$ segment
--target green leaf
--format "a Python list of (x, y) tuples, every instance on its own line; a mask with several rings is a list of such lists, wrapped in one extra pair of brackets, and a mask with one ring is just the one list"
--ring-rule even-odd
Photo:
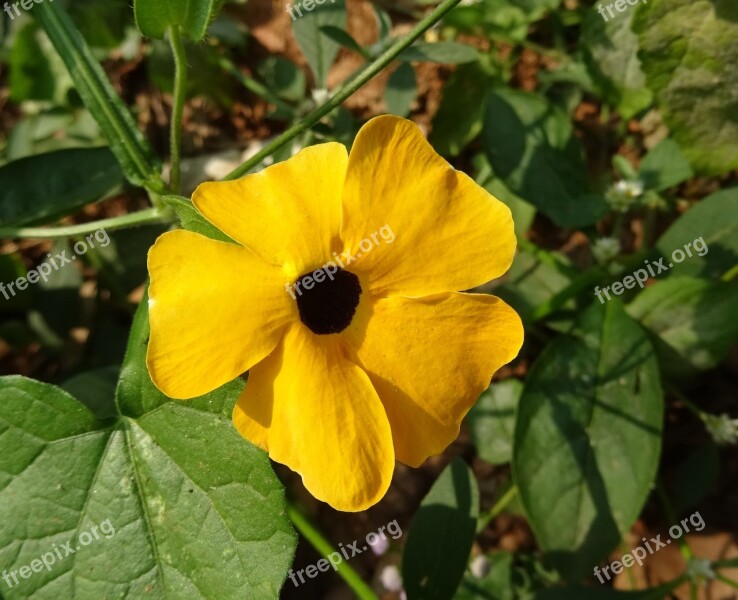
[(444, 156), (456, 156), (481, 132), (486, 104), (486, 94), (491, 85), (491, 80), (488, 74), (477, 61), (457, 68), (444, 86), (442, 99), (440, 107), (433, 119), (429, 140), (436, 150)]
[[(534, 310), (545, 302), (551, 299), (568, 286), (573, 279), (553, 266), (537, 260), (531, 253), (524, 251), (519, 251), (514, 258), (512, 266), (500, 287), (494, 289), (494, 293), (507, 302), (519, 313), (524, 322), (528, 322), (533, 316)], [(567, 260), (562, 256), (562, 260)]]
[(109, 366), (98, 369), (81, 373), (64, 382), (61, 386), (64, 390), (81, 402), (99, 419), (107, 419), (117, 416), (117, 411), (114, 396), (120, 370), (120, 366)]
[(630, 29), (635, 10), (630, 10), (625, 14), (605, 21), (596, 10), (589, 10), (583, 20), (581, 38), (585, 62), (594, 80), (602, 90), (604, 98), (620, 112), (624, 119), (629, 119), (642, 110), (649, 107), (653, 99), (653, 95), (645, 86), (645, 78), (637, 55), (638, 49), (638, 38)]
[(738, 46), (734, 43), (738, 35), (738, 4), (733, 0), (652, 0), (639, 8), (634, 18), (633, 29), (639, 36), (640, 56), (649, 87), (653, 90), (662, 109), (665, 122), (696, 170), (707, 175), (722, 174), (738, 167), (738, 110), (736, 106), (735, 90), (738, 83)]
[(320, 30), (327, 26), (345, 30), (347, 26), (347, 17), (345, 0), (337, 0), (317, 6), (312, 2), (313, 10), (307, 10), (304, 0), (293, 5), (293, 31), (296, 39), (315, 77), (316, 87), (326, 90), (328, 73), (335, 60), (341, 45)]
[(480, 56), (478, 51), (471, 46), (456, 42), (449, 41), (445, 42), (428, 43), (422, 42), (416, 43), (405, 50), (398, 56), (398, 60), (407, 61), (432, 62), (446, 64), (460, 64), (478, 61)]
[(417, 96), (417, 92), (415, 70), (410, 64), (402, 64), (390, 75), (385, 93), (385, 100), (388, 112), (394, 114), (405, 117), (410, 112), (412, 104)]
[(278, 97), (291, 102), (298, 103), (304, 100), (307, 86), (305, 73), (289, 60), (276, 56), (269, 56), (260, 63), (257, 68), (259, 75), (271, 91), (275, 93)]
[(523, 385), (519, 380), (509, 379), (504, 381), (491, 384), (488, 389), (484, 392), (470, 412), (468, 418), (468, 424), (470, 433), (479, 455), (482, 459), (493, 464), (504, 464), (510, 462), (512, 455), (512, 447), (515, 424), (515, 415)]
[(109, 288), (118, 300), (125, 303), (130, 294), (145, 283), (148, 276), (147, 261), (147, 255), (149, 250), (159, 236), (166, 232), (169, 227), (163, 224), (152, 224), (138, 227), (116, 230), (109, 233), (110, 243), (105, 246), (98, 246), (87, 253), (84, 258), (95, 268), (98, 274), (98, 286), (102, 289)]
[(379, 30), (379, 42), (384, 41), (390, 35), (392, 27), (392, 22), (391, 18), (387, 12), (375, 4), (373, 4), (376, 19)]
[(673, 276), (690, 276), (712, 278), (718, 278), (738, 264), (738, 186), (719, 191), (700, 201), (677, 220), (663, 235), (656, 244), (657, 250), (664, 256), (669, 256), (677, 249), (683, 249), (687, 244), (691, 244), (692, 256), (670, 269), (669, 274)]
[(331, 25), (325, 25), (320, 28), (321, 32), (343, 47), (355, 52), (368, 59), (368, 54), (364, 48), (345, 30)]
[(403, 556), (403, 579), (408, 600), (445, 600), (453, 596), (462, 579), (474, 539), (479, 508), (479, 493), (476, 481), (469, 467), (460, 458), (455, 458), (436, 481), (413, 518)]
[(538, 541), (565, 578), (575, 580), (591, 574), (593, 566), (618, 544), (641, 512), (657, 471), (661, 442), (663, 403), (657, 362), (646, 334), (624, 311), (620, 303), (614, 300), (604, 305), (596, 302), (582, 314), (571, 334), (560, 336), (544, 350), (531, 369), (519, 404), (513, 450), (513, 474), (524, 509)]
[[(68, 4), (69, 15), (77, 26), (88, 45), (94, 48), (113, 49), (118, 47), (125, 43), (127, 31), (131, 29), (130, 14), (131, 9), (130, 0), (107, 0), (103, 3), (73, 2)], [(139, 34), (135, 34), (137, 39)]]
[(63, 60), (76, 86), (76, 90), (99, 125), (128, 179), (135, 185), (148, 185), (153, 189), (162, 190), (163, 186), (159, 175), (160, 163), (146, 140), (138, 129), (130, 113), (108, 81), (103, 70), (95, 59), (83, 38), (59, 3), (45, 2), (35, 7), (33, 13), (45, 30), (56, 50)]
[(89, 203), (100, 201), (122, 185), (123, 174), (114, 156), (108, 148), (62, 150), (21, 159), (0, 167), (0, 188), (3, 192), (0, 201), (0, 226), (14, 226), (49, 223), (60, 217), (71, 214)]
[[(283, 490), (272, 471), (266, 454), (245, 442), (233, 427), (229, 415), (242, 384), (233, 385), (188, 403), (169, 401), (154, 391), (143, 362), (146, 350), (147, 314), (145, 301), (137, 316), (117, 400), (121, 412), (115, 420), (100, 421), (73, 397), (56, 387), (19, 377), (0, 378), (0, 427), (3, 432), (0, 449), (0, 563), (11, 571), (45, 555), (53, 556), (53, 547), (70, 542), (73, 554), (3, 592), (9, 600), (25, 598), (145, 598), (272, 599), (277, 596), (293, 557), (296, 538), (286, 517)], [(94, 525), (102, 529), (110, 535), (91, 540)]]
[(702, 370), (715, 367), (724, 359), (738, 335), (738, 282), (714, 282), (698, 279), (679, 277), (671, 277), (655, 283), (642, 291), (628, 306), (628, 314), (637, 319), (658, 338), (657, 346), (664, 370), (672, 375), (683, 375), (696, 370)]
[(613, 166), (619, 174), (621, 179), (630, 180), (635, 180), (639, 178), (638, 173), (629, 160), (620, 154), (615, 154), (612, 159)]
[(607, 203), (603, 197), (586, 195), (585, 167), (581, 145), (574, 135), (571, 121), (565, 113), (538, 95), (510, 89), (498, 89), (489, 94), (482, 137), (484, 148), (495, 174), (502, 178), (511, 190), (537, 207), (562, 227), (580, 227), (594, 223), (608, 212)]
[(479, 153), (473, 157), (474, 166), (477, 171), (476, 180), (478, 184), (485, 188), (488, 192), (508, 206), (512, 213), (516, 236), (520, 239), (525, 238), (526, 234), (533, 222), (536, 212), (536, 208), (512, 192), (502, 180), (495, 176), (485, 154)]
[(29, 23), (18, 32), (10, 53), (9, 70), (9, 84), (10, 98), (17, 103), (30, 100), (47, 101), (53, 100), (55, 89), (55, 80), (51, 65), (45, 56), (37, 37), (38, 29), (35, 24)]
[(134, 0), (134, 12), (137, 25), (142, 34), (150, 38), (163, 39), (168, 28), (175, 26), (180, 28), (187, 37), (194, 41), (200, 41), (204, 37), (210, 22), (214, 17), (218, 8), (218, 2), (214, 0)]
[(235, 243), (232, 239), (218, 229), (208, 221), (197, 210), (190, 200), (183, 197), (172, 195), (162, 197), (163, 202), (176, 213), (184, 229), (198, 233), (215, 240), (233, 243)]
[(662, 191), (675, 186), (693, 177), (693, 172), (689, 162), (682, 152), (678, 144), (669, 139), (664, 139), (645, 155), (640, 165), (639, 172), (639, 178), (643, 181), (645, 189)]

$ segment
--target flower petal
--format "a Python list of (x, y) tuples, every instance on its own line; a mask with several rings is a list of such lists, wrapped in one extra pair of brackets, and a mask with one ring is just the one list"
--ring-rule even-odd
[(148, 264), (151, 281), (149, 296), (151, 332), (147, 362), (152, 381), (165, 394), (173, 398), (188, 399), (207, 393), (239, 376), (270, 353), (277, 345), (288, 322), (299, 319), (294, 303), (285, 290), (285, 280), (280, 270), (263, 262), (248, 250), (238, 245), (216, 241), (192, 232), (178, 230), (162, 235), (149, 252)]
[(375, 300), (372, 313), (363, 310), (345, 332), (355, 353), (356, 360), (368, 374), (384, 405), (391, 424), (397, 460), (417, 468), (429, 456), (441, 453), (457, 436), (462, 419), (488, 385), (494, 372), (515, 358), (523, 342), (523, 327), (520, 319), (513, 309), (496, 297), (482, 294), (446, 293), (413, 299), (396, 296)]
[(261, 172), (233, 181), (202, 183), (191, 198), (196, 207), (212, 224), (268, 262), (285, 268), (290, 277), (294, 278), (323, 265), (341, 248), (338, 238), (341, 216), (341, 197), (348, 158), (346, 148), (339, 143), (327, 143), (306, 148), (288, 160), (270, 167)]
[(383, 497), (390, 483), (394, 466), (394, 457), (390, 427), (383, 407), (365, 372), (344, 357), (339, 337), (334, 335), (316, 336), (301, 324), (291, 328), (275, 352), (250, 372), (248, 384), (234, 411), (233, 417), (235, 426), (243, 436), (269, 452), (270, 457), (302, 475), (305, 486), (315, 497), (342, 511), (361, 511), (374, 504)]
[(516, 246), (511, 211), (466, 175), (455, 170), (435, 152), (414, 123), (397, 117), (383, 116), (370, 120), (359, 132), (350, 155), (343, 200), (344, 215), (341, 232), (345, 247), (356, 252), (362, 240), (387, 224), (397, 237), (392, 244), (380, 244), (369, 252), (364, 252), (351, 269), (367, 274), (374, 295), (401, 294), (411, 296), (421, 296), (446, 291), (460, 291), (472, 288), (502, 275), (511, 265)]

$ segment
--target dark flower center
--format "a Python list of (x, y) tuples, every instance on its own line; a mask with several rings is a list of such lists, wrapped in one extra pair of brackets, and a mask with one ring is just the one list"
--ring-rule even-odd
[(358, 277), (350, 272), (333, 267), (326, 269), (319, 269), (300, 276), (294, 286), (296, 294), (296, 299), (301, 321), (313, 332), (317, 334), (328, 334), (339, 333), (348, 327), (352, 320), (359, 302), (362, 291)]

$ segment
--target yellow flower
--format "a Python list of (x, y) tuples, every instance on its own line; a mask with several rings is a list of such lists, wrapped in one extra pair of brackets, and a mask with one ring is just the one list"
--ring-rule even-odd
[(246, 438), (301, 475), (311, 494), (342, 511), (362, 511), (382, 499), (390, 483), (396, 459), (414, 467), (443, 450), (457, 437), (461, 421), (497, 370), (517, 356), (524, 333), (518, 315), (502, 301), (490, 295), (457, 293), (501, 276), (510, 266), (516, 245), (510, 210), (435, 153), (413, 122), (385, 115), (369, 121), (359, 132), (350, 155), (341, 144), (328, 143), (306, 148), (291, 159), (236, 181), (201, 184), (193, 196), (193, 204), (211, 223), (238, 243), (230, 245), (182, 229), (162, 235), (149, 253), (151, 334), (147, 361), (152, 380), (163, 393), (176, 399), (189, 399), (209, 392), (250, 370), (249, 381), (232, 415), (236, 428)]

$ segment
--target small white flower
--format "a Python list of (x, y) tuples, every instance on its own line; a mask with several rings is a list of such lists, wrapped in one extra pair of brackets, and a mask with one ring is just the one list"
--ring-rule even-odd
[(609, 262), (620, 254), (621, 250), (621, 246), (618, 239), (611, 237), (604, 237), (595, 241), (595, 242), (592, 246), (592, 252), (595, 259), (599, 264), (604, 264)]
[(732, 419), (726, 414), (717, 415), (703, 414), (702, 418), (706, 428), (716, 444), (721, 445), (735, 445), (738, 441), (738, 419)]
[(398, 592), (402, 591), (403, 585), (402, 577), (397, 566), (393, 565), (387, 565), (382, 570), (380, 574), (380, 580), (385, 590), (392, 592)]
[(389, 548), (389, 542), (387, 538), (379, 536), (374, 544), (370, 544), (370, 547), (373, 553), (377, 556), (381, 556), (385, 554)]
[(312, 90), (312, 97), (315, 104), (319, 106), (325, 103), (330, 97), (330, 93), (327, 89), (323, 88), (320, 88)]
[(480, 579), (484, 578), (489, 572), (491, 567), (491, 564), (488, 558), (484, 555), (477, 555), (473, 560), (470, 566), (471, 573), (477, 578)]
[(618, 211), (625, 212), (630, 208), (634, 201), (642, 195), (644, 191), (644, 186), (643, 182), (636, 180), (629, 181), (627, 180), (622, 180), (610, 187), (606, 194), (606, 198), (613, 209)]
[(689, 578), (693, 581), (698, 581), (711, 580), (715, 578), (715, 573), (712, 568), (710, 560), (702, 558), (693, 558), (688, 561), (686, 573)]

